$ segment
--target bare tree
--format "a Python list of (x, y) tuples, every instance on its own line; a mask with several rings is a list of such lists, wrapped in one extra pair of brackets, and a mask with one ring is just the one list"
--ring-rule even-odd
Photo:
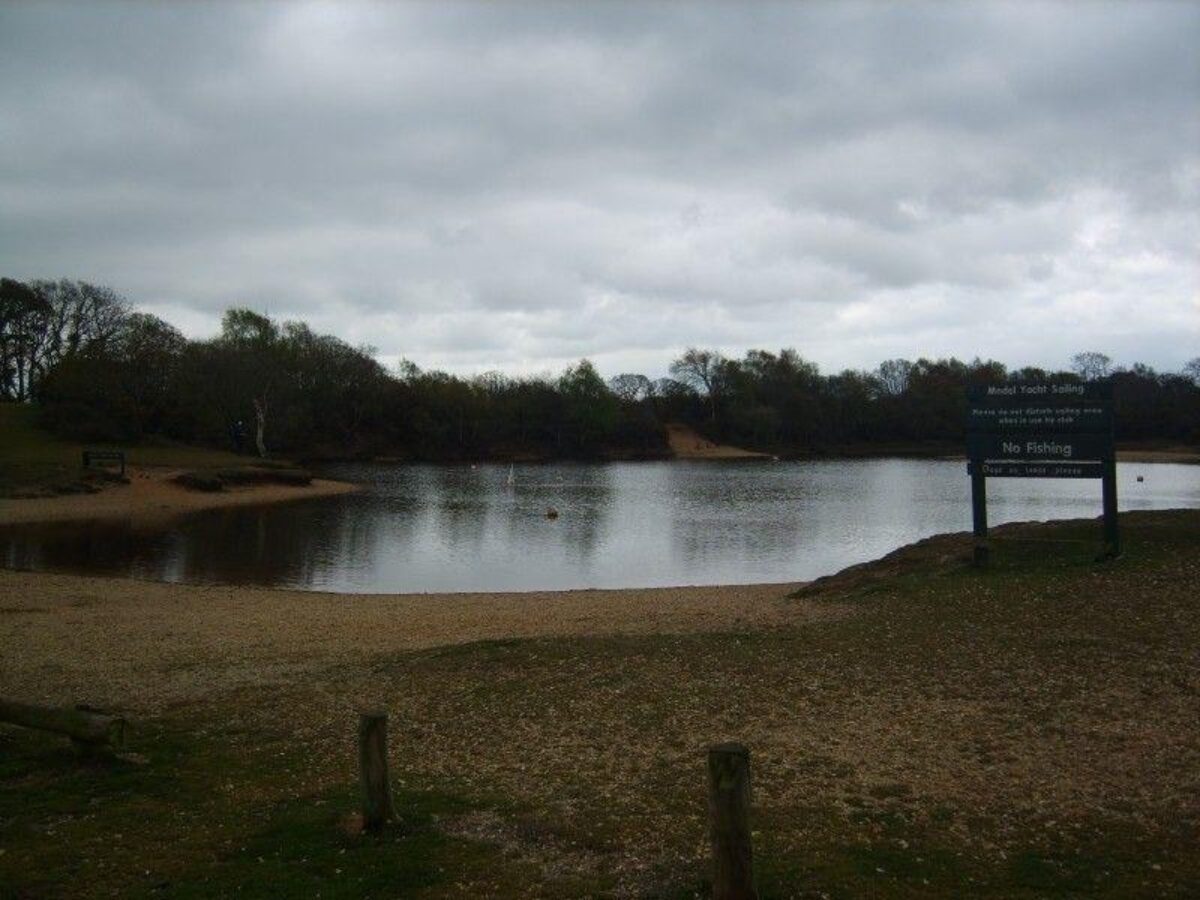
[(893, 396), (900, 396), (907, 390), (910, 376), (914, 365), (906, 359), (897, 358), (886, 360), (880, 364), (875, 373), (884, 393)]
[(22, 402), (28, 399), (31, 386), (31, 362), (35, 333), (43, 331), (49, 314), (48, 303), (41, 295), (24, 283), (6, 278), (0, 280), (0, 398)]
[(1200, 387), (1200, 357), (1195, 357), (1187, 362), (1183, 368), (1183, 374), (1191, 379), (1195, 383)]
[(1072, 356), (1071, 368), (1082, 378), (1087, 381), (1094, 381), (1102, 379), (1110, 373), (1112, 361), (1110, 357), (1097, 351), (1085, 351)]
[(0, 294), (0, 377), (3, 395), (19, 400), (28, 400), (46, 373), (64, 359), (112, 340), (119, 332), (128, 314), (126, 302), (111, 289), (73, 281), (36, 281), (26, 285), (5, 278)]
[(46, 341), (44, 367), (48, 368), (63, 357), (79, 352), (85, 348), (107, 342), (118, 333), (128, 312), (126, 301), (111, 289), (82, 282), (61, 280), (56, 282), (38, 281), (31, 286), (49, 303), (49, 316)]
[(279, 327), (267, 317), (246, 309), (228, 309), (222, 320), (221, 343), (234, 352), (240, 364), (235, 367), (246, 381), (245, 388), (249, 390), (256, 423), (255, 440), (259, 456), (264, 459), (268, 453), (265, 438), (270, 396), (278, 376), (276, 358), (279, 342)]
[(715, 423), (717, 402), (720, 391), (720, 375), (727, 360), (717, 351), (702, 350), (695, 348), (688, 348), (681, 357), (672, 362), (669, 370), (672, 376), (681, 381), (704, 393), (709, 400), (712, 419)]
[(632, 373), (623, 373), (609, 379), (609, 386), (612, 392), (624, 402), (633, 403), (650, 398), (654, 395), (654, 383), (644, 375)]

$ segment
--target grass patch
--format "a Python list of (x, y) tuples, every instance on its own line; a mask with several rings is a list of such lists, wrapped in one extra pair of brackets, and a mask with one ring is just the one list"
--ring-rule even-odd
[(214, 862), (177, 873), (172, 879), (151, 886), (150, 895), (180, 898), (206, 898), (218, 896), (265, 897), (383, 897), (410, 896), (459, 883), (516, 893), (524, 880), (535, 874), (504, 866), (496, 846), (449, 836), (435, 827), (438, 819), (463, 812), (462, 800), (446, 794), (399, 791), (395, 798), (404, 819), (377, 836), (358, 834), (348, 828), (347, 811), (353, 809), (358, 797), (350, 790), (342, 789), (273, 805), (266, 826), (243, 837), (242, 845), (220, 856)]
[(0, 406), (0, 495), (52, 494), (79, 482), (81, 473), (81, 456), (83, 449), (124, 450), (128, 465), (148, 467), (172, 467), (207, 470), (245, 465), (247, 458), (229, 452), (165, 442), (128, 445), (101, 443), (82, 443), (60, 439), (38, 426), (36, 407), (4, 401)]
[(359, 797), (353, 781), (307, 790), (295, 775), (306, 763), (301, 747), (272, 735), (216, 728), (188, 731), (177, 725), (141, 727), (136, 743), (146, 760), (138, 764), (115, 758), (85, 761), (57, 737), (26, 729), (0, 728), (0, 871), (0, 898), (98, 896), (199, 898), (219, 896), (268, 897), (384, 897), (450, 893), (518, 896), (537, 874), (528, 865), (504, 861), (498, 844), (449, 835), (438, 823), (478, 808), (466, 799), (445, 791), (399, 788), (394, 795), (402, 819), (377, 836), (360, 834), (353, 820)]

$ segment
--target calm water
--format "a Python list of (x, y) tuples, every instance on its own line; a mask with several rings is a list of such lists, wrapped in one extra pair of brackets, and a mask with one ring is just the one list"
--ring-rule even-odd
[[(352, 592), (519, 590), (807, 580), (880, 555), (925, 535), (970, 529), (969, 483), (963, 462), (892, 460), (777, 463), (652, 463), (516, 467), (514, 486), (507, 486), (508, 466), (340, 466), (328, 474), (366, 484), (365, 493), (271, 507), (224, 510), (193, 515), (164, 530), (142, 531), (115, 524), (28, 526), (0, 532), (0, 563), (9, 567), (127, 574), (166, 581), (247, 583)], [(990, 522), (1099, 516), (1099, 481), (990, 479)], [(1118, 468), (1121, 510), (1200, 506), (1200, 467), (1158, 464), (1124, 464)], [(543, 516), (550, 505), (561, 513), (556, 521)]]

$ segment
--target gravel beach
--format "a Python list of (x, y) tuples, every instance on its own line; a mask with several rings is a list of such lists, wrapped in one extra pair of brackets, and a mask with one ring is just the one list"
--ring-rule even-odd
[(285, 683), (333, 665), (363, 662), (381, 654), (489, 639), (607, 635), (680, 634), (746, 628), (760, 629), (795, 621), (798, 616), (827, 617), (839, 614), (833, 606), (802, 608), (785, 597), (796, 585), (777, 585), (483, 594), (404, 595), (347, 595), (231, 586), (174, 585), (133, 580), (0, 570), (0, 679), (5, 695), (33, 702), (79, 702), (153, 712), (173, 703), (236, 688)]

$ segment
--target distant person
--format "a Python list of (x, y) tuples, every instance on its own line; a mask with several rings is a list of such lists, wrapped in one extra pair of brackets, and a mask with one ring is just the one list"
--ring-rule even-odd
[(231, 427), (231, 436), (236, 454), (242, 454), (246, 436), (246, 429), (243, 421), (237, 420)]

